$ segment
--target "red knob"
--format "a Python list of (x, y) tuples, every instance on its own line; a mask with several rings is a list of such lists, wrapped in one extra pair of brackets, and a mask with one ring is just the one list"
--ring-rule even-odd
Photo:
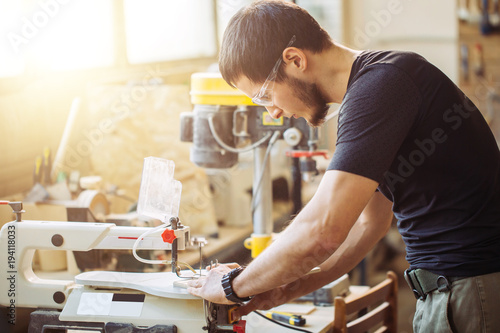
[(164, 229), (166, 230), (162, 233), (162, 237), (163, 241), (171, 244), (177, 237), (176, 236), (174, 230), (168, 229)]

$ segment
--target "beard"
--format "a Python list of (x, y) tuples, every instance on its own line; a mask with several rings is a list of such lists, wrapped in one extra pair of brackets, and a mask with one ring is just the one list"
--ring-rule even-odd
[(329, 109), (329, 106), (327, 100), (321, 92), (318, 87), (316, 83), (308, 83), (299, 79), (291, 77), (287, 77), (285, 80), (289, 83), (293, 91), (297, 96), (306, 106), (312, 110), (310, 120), (306, 119), (309, 124), (314, 127), (318, 127), (324, 122)]

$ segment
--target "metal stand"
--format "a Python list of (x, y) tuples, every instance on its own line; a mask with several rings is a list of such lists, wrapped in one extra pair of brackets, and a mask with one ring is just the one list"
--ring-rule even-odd
[[(262, 145), (254, 149), (254, 164), (253, 187), (253, 193), (255, 205), (253, 211), (253, 222), (254, 234), (261, 235), (271, 235), (273, 227), (272, 214), (272, 186), (270, 170), (270, 158), (267, 159), (265, 165), (263, 165), (267, 146)], [(262, 179), (259, 187), (259, 181), (262, 176)]]
[[(172, 273), (174, 273), (178, 274), (178, 267), (177, 263), (178, 259), (178, 248), (177, 239), (174, 239), (172, 243), (171, 254), (171, 269)], [(172, 217), (170, 220), (172, 230), (177, 230), (179, 220), (178, 217)]]

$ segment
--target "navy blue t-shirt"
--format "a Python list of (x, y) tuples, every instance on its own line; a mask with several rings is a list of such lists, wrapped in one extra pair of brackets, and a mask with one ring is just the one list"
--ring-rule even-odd
[(398, 221), (398, 228), (406, 245), (407, 259), (412, 269), (421, 268), (440, 274), (451, 276), (471, 276), (500, 271), (500, 154), (494, 136), (479, 110), (447, 76), (419, 55), (408, 52), (384, 51), (365, 51), (355, 60), (351, 72), (346, 93), (340, 109), (336, 150), (328, 169), (345, 171), (367, 177), (379, 183), (378, 190), (393, 202), (393, 211)]

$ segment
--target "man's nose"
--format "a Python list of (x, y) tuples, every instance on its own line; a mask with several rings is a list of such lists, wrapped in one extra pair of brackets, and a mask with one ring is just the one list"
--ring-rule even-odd
[(272, 118), (277, 119), (281, 117), (283, 113), (284, 112), (280, 109), (274, 106), (270, 106), (272, 107), (266, 107), (267, 111), (268, 111)]

